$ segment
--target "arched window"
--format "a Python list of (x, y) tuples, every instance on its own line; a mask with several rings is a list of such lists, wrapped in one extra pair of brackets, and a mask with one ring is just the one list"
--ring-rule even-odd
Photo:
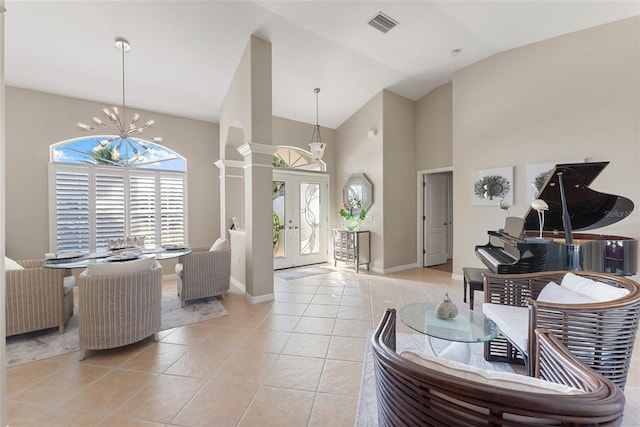
[(56, 252), (79, 251), (91, 252), (107, 250), (109, 240), (130, 237), (145, 237), (145, 245), (154, 246), (178, 244), (187, 244), (186, 179), (186, 160), (177, 153), (163, 146), (141, 139), (134, 138), (119, 140), (112, 136), (93, 136), (86, 138), (78, 138), (54, 144), (50, 146), (50, 250)]
[(313, 158), (310, 152), (296, 147), (284, 146), (278, 146), (276, 151), (273, 155), (273, 167), (308, 170), (311, 171), (318, 171), (322, 172), (326, 171), (326, 163), (321, 160), (317, 160)]

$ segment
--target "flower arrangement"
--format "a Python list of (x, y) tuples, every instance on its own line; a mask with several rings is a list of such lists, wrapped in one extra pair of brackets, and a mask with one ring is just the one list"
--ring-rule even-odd
[[(339, 213), (341, 217), (345, 218), (349, 217), (353, 217), (353, 209), (361, 208), (362, 204), (359, 199), (349, 199), (349, 201), (344, 203), (342, 208), (340, 209)], [(366, 215), (366, 209), (361, 209), (358, 217), (361, 221), (365, 219)]]

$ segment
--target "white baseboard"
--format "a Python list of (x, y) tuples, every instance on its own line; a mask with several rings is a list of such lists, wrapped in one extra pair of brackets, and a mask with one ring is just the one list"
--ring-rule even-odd
[(452, 274), (451, 277), (453, 280), (462, 281), (463, 281), (463, 275), (457, 274)]
[(265, 302), (273, 301), (274, 299), (274, 295), (273, 293), (264, 295), (262, 295), (255, 297), (247, 293), (245, 293), (245, 299), (246, 299), (252, 304), (257, 304)]
[[(381, 274), (388, 274), (406, 270), (411, 269), (417, 268), (420, 266), (416, 263), (412, 263), (414, 264), (409, 264), (390, 268), (381, 270), (380, 271)], [(376, 268), (374, 271), (378, 272)]]
[(162, 276), (162, 280), (177, 280), (177, 276), (174, 272), (173, 274), (167, 274)]
[(230, 279), (230, 283), (243, 293), (247, 292), (246, 291), (246, 288), (245, 284), (232, 277)]

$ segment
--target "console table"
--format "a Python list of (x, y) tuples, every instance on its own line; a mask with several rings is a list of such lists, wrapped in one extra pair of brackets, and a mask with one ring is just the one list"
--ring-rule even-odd
[(356, 272), (359, 273), (359, 269), (360, 265), (366, 265), (368, 271), (370, 268), (370, 231), (353, 231), (333, 229), (333, 248), (334, 266), (339, 261), (349, 264), (353, 263)]

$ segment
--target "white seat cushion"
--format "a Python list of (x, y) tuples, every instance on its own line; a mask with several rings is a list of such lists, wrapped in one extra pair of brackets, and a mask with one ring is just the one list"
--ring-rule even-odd
[(516, 347), (525, 352), (528, 348), (529, 314), (527, 307), (520, 307), (490, 303), (483, 303), (482, 308), (483, 314), (495, 322), (500, 330)]
[(22, 270), (25, 268), (12, 259), (5, 256), (5, 271), (14, 270)]
[(590, 297), (571, 290), (565, 287), (561, 287), (554, 282), (549, 282), (542, 290), (537, 297), (537, 301), (560, 304), (578, 304), (593, 303), (597, 301)]
[(93, 276), (118, 275), (136, 273), (152, 269), (155, 259), (153, 258), (140, 258), (135, 260), (122, 262), (110, 262), (89, 264), (86, 270), (87, 274)]
[(629, 290), (625, 288), (620, 288), (579, 276), (569, 272), (562, 279), (561, 286), (591, 298), (599, 302), (611, 301), (614, 300), (619, 299), (629, 294)]
[(439, 372), (455, 376), (471, 382), (494, 386), (509, 389), (516, 391), (523, 391), (536, 393), (555, 394), (584, 394), (582, 390), (561, 384), (546, 381), (541, 379), (513, 373), (494, 371), (490, 371), (474, 367), (461, 363), (411, 351), (402, 351), (401, 357), (425, 367), (433, 369)]
[(222, 250), (229, 248), (229, 243), (226, 239), (220, 238), (218, 238), (211, 247), (209, 251), (211, 252), (215, 251)]

